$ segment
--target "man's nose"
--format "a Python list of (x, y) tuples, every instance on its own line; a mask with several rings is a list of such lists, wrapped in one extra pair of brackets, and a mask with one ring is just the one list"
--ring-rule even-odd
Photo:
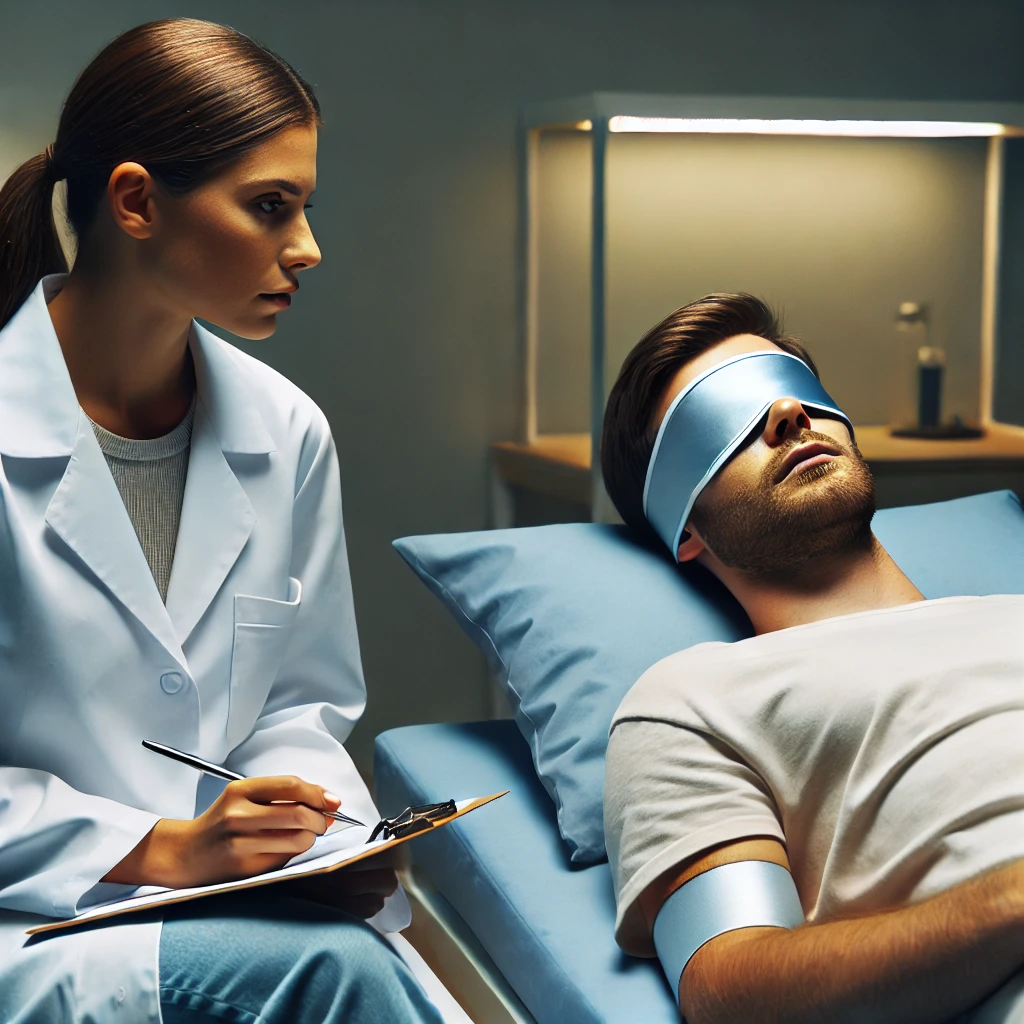
[(777, 446), (811, 428), (810, 418), (801, 403), (796, 398), (787, 398), (776, 399), (769, 409), (763, 436), (769, 446)]

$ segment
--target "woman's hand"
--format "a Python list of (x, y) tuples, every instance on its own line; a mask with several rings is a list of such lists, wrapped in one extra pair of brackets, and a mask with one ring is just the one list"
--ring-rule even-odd
[(143, 840), (104, 877), (102, 881), (133, 885), (158, 885), (174, 888), (185, 888), (248, 877), (283, 866), (292, 857), (309, 849), (318, 835), (322, 835), (332, 821), (321, 812), (336, 810), (340, 805), (339, 798), (320, 787), (291, 776), (254, 778), (231, 782), (206, 812), (192, 820), (160, 819)]

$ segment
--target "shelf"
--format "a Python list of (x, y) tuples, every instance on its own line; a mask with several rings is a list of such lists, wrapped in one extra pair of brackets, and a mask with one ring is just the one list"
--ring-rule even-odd
[(589, 505), (591, 498), (591, 447), (589, 434), (543, 435), (532, 444), (499, 442), (492, 445), (492, 456), (496, 473), (504, 483), (538, 493)]
[[(1024, 470), (1024, 427), (993, 423), (984, 438), (957, 440), (927, 440), (892, 437), (885, 426), (857, 427), (857, 437), (860, 450), (875, 473), (903, 472), (923, 467), (946, 471), (991, 469)], [(586, 504), (591, 501), (591, 446), (588, 434), (542, 435), (532, 444), (500, 442), (491, 446), (496, 473), (505, 484), (542, 494)]]
[(942, 440), (930, 440), (892, 437), (885, 426), (868, 426), (856, 428), (858, 446), (868, 463), (960, 463), (997, 462), (1001, 465), (1008, 463), (1024, 463), (1024, 427), (998, 423), (990, 424), (984, 437), (976, 439)]

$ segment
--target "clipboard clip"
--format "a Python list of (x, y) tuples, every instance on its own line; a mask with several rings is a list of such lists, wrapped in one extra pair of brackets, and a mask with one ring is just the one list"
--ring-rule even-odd
[(452, 817), (458, 812), (454, 798), (444, 802), (408, 807), (397, 815), (390, 818), (383, 818), (373, 829), (368, 841), (372, 842), (379, 837), (384, 839), (403, 838), (431, 829), (435, 821)]

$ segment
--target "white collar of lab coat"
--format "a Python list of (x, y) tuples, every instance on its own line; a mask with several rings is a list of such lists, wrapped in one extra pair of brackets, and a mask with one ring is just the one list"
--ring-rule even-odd
[[(67, 274), (45, 276), (0, 333), (0, 452), (12, 457), (33, 458), (71, 456), (78, 435), (80, 408), (47, 307), (66, 282)], [(196, 372), (197, 399), (205, 408), (222, 451), (244, 454), (269, 454), (277, 449), (257, 407), (242, 380), (230, 346), (193, 321), (189, 340)]]

